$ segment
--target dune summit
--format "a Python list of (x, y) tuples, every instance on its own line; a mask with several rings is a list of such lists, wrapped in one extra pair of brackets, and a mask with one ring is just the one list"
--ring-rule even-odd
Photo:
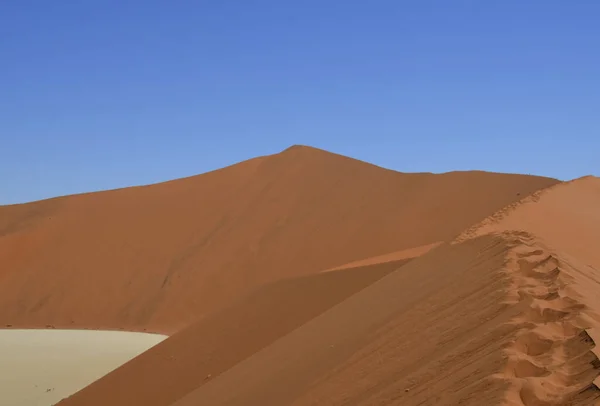
[[(293, 147), (277, 155), (262, 157), (200, 176), (150, 186), (90, 194), (0, 208), (0, 259), (9, 266), (1, 273), (0, 320), (40, 327), (47, 323), (169, 332), (170, 337), (59, 403), (63, 406), (136, 405), (160, 406), (341, 405), (592, 405), (600, 401), (598, 349), (600, 314), (600, 178), (588, 177), (564, 183), (548, 178), (480, 172), (458, 172), (438, 175), (399, 173), (309, 147)], [(35, 246), (49, 265), (24, 254)], [(93, 282), (108, 292), (102, 297), (93, 288)]]

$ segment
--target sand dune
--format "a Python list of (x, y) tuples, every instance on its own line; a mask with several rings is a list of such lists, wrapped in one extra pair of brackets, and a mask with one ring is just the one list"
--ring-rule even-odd
[(261, 285), (283, 278), (310, 274), (366, 258), (446, 240), (518, 198), (558, 182), (547, 178), (478, 172), (458, 172), (439, 175), (399, 173), (309, 147), (293, 147), (279, 154), (255, 159), (202, 175), (155, 185), (65, 197), (22, 205), (0, 207), (0, 323), (21, 327), (91, 328), (157, 332), (172, 334), (195, 320), (229, 304)]
[[(172, 406), (301, 405), (517, 405), (521, 406), (590, 405), (600, 401), (600, 363), (596, 346), (600, 336), (600, 178), (588, 177), (564, 183), (544, 178), (476, 172), (443, 174), (401, 174), (311, 148), (295, 147), (273, 156), (264, 157), (208, 174), (169, 183), (0, 208), (0, 259), (11, 266), (0, 273), (0, 319), (35, 324), (54, 322), (179, 332), (62, 402), (59, 406), (130, 405)], [(86, 276), (109, 292), (94, 308), (89, 300), (97, 298), (82, 277)], [(39, 249), (50, 270), (24, 254), (32, 247)], [(102, 246), (90, 261), (91, 241)], [(74, 271), (80, 264), (89, 264), (85, 271)]]

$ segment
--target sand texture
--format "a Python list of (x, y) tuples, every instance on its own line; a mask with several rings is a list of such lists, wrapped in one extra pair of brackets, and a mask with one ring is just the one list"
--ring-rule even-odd
[(398, 173), (313, 148), (293, 147), (279, 154), (259, 158), (203, 175), (157, 185), (61, 198), (0, 209), (0, 279), (0, 322), (41, 327), (50, 324), (167, 332), (171, 336), (58, 404), (62, 406), (136, 405), (155, 406), (295, 406), (448, 405), (547, 406), (600, 404), (600, 362), (597, 346), (600, 330), (600, 179), (590, 176), (564, 183), (541, 177), (463, 171), (439, 175)]

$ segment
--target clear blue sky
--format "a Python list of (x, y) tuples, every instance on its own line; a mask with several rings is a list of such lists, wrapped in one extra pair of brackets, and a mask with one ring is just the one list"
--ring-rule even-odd
[(249, 0), (166, 1), (136, 0), (59, 1), (3, 0), (0, 9), (0, 204), (22, 202), (60, 195), (156, 182), (200, 173), (258, 155), (274, 153), (296, 143), (312, 145), (402, 171), (444, 171), (473, 169), (540, 174), (566, 179), (600, 171), (600, 0), (417, 1)]

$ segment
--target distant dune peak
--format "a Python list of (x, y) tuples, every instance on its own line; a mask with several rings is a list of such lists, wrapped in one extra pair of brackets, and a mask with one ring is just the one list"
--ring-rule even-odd
[(287, 152), (303, 150), (317, 150), (317, 148), (301, 144), (294, 144), (281, 151), (283, 152)]
[[(333, 151), (311, 146), (299, 144), (295, 144), (285, 149), (278, 154), (283, 156), (295, 154), (300, 154), (304, 156), (318, 156), (331, 159), (338, 159), (342, 158), (346, 160), (353, 161), (357, 163), (367, 163), (356, 158), (346, 156)], [(372, 163), (367, 164), (374, 166), (376, 165)]]

